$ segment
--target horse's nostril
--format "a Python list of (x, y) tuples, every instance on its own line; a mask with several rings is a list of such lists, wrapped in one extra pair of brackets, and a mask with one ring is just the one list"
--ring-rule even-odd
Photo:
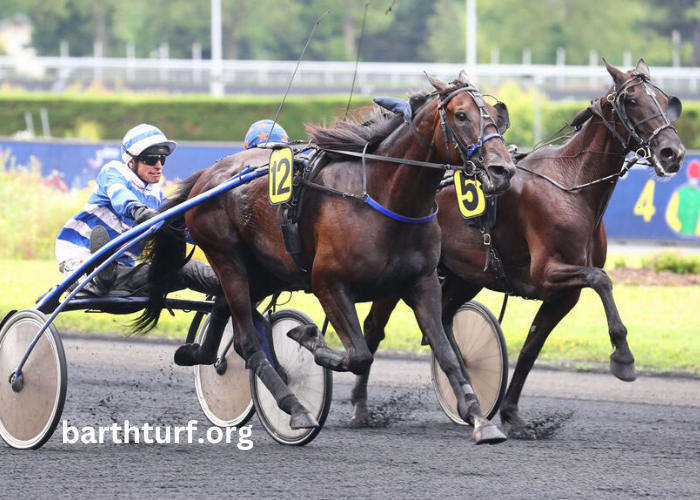
[(675, 160), (677, 156), (675, 151), (671, 148), (663, 148), (660, 153), (662, 159), (669, 161), (673, 161)]
[(513, 176), (514, 172), (510, 170), (503, 166), (495, 165), (489, 166), (489, 174), (495, 178), (503, 179), (508, 179)]

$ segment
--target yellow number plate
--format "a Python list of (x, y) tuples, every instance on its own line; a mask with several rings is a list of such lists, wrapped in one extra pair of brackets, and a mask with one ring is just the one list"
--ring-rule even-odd
[(461, 214), (465, 218), (471, 218), (479, 216), (485, 212), (486, 206), (486, 202), (480, 181), (466, 177), (460, 170), (454, 173), (454, 181), (459, 209)]
[(269, 176), (269, 199), (271, 204), (275, 205), (285, 203), (291, 199), (292, 191), (292, 178), (293, 154), (291, 148), (282, 148), (273, 151), (270, 158)]

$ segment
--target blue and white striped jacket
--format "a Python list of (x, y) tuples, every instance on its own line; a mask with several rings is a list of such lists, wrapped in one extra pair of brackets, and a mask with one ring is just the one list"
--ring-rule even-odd
[[(83, 208), (64, 225), (57, 238), (55, 248), (56, 258), (60, 264), (68, 260), (77, 258), (86, 259), (90, 257), (89, 240), (92, 229), (98, 224), (105, 226), (112, 240), (136, 225), (131, 213), (135, 205), (143, 205), (157, 210), (163, 201), (164, 197), (159, 184), (146, 184), (126, 165), (118, 161), (111, 161), (102, 168), (97, 177), (93, 191)], [(132, 248), (119, 258), (119, 262), (133, 267), (143, 248)]]

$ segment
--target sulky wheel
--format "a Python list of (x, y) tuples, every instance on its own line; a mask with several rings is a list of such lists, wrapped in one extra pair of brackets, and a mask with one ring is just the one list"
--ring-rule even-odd
[[(232, 321), (229, 319), (221, 340), (218, 357), (214, 365), (198, 365), (194, 367), (196, 393), (203, 411), (210, 422), (219, 427), (243, 426), (251, 417), (255, 411), (251, 394), (249, 379), (245, 366), (245, 362), (235, 351), (232, 345), (233, 331)], [(211, 318), (207, 315), (198, 332), (196, 340), (201, 346), (206, 338)], [(226, 350), (225, 358), (221, 357)]]
[[(454, 338), (464, 361), (483, 414), (490, 419), (497, 413), (505, 393), (508, 374), (508, 363), (506, 343), (500, 325), (488, 308), (478, 302), (472, 301), (462, 305), (453, 318), (453, 328)], [(434, 388), (440, 405), (447, 415), (452, 421), (461, 425), (467, 425), (458, 413), (456, 398), (447, 377), (441, 369), (434, 354), (431, 363), (431, 372)]]
[(279, 409), (273, 396), (252, 371), (250, 377), (254, 403), (260, 422), (273, 439), (282, 444), (300, 446), (311, 442), (322, 428), (329, 411), (332, 397), (332, 371), (316, 364), (312, 353), (295, 341), (287, 337), (287, 332), (300, 325), (314, 323), (308, 316), (297, 310), (288, 309), (275, 312), (271, 315), (272, 343), (275, 357), (285, 376), (288, 386), (301, 402), (313, 415), (320, 425), (316, 428), (292, 430), (289, 425), (290, 416)]
[(53, 323), (43, 332), (23, 367), (19, 377), (11, 384), (11, 379), (31, 343), (46, 321), (46, 316), (37, 310), (28, 309), (17, 312), (6, 320), (0, 331), (0, 435), (7, 444), (13, 448), (20, 449), (39, 448), (51, 437), (61, 416), (66, 396), (67, 376), (66, 360), (61, 341)]

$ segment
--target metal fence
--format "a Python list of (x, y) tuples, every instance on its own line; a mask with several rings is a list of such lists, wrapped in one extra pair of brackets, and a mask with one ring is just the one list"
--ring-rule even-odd
[[(86, 87), (96, 82), (113, 89), (176, 91), (188, 93), (211, 93), (215, 95), (245, 93), (279, 94), (285, 90), (296, 67), (296, 61), (269, 61), (185, 59), (153, 58), (49, 57), (19, 58), (0, 56), (0, 83), (21, 86), (27, 89), (60, 92), (74, 86)], [(444, 80), (453, 80), (463, 68), (481, 85), (497, 85), (508, 80), (514, 80), (528, 86), (535, 85), (557, 98), (572, 96), (580, 97), (598, 94), (607, 88), (611, 80), (604, 67), (598, 63), (586, 66), (558, 64), (552, 65), (522, 64), (480, 64), (466, 69), (464, 64), (397, 63), (361, 62), (357, 69), (355, 93), (369, 95), (379, 92), (402, 94), (407, 90), (425, 88), (428, 84), (424, 75), (425, 71)], [(300, 66), (292, 86), (291, 93), (348, 93), (351, 87), (356, 67), (355, 62), (327, 62), (303, 61)], [(699, 96), (700, 68), (668, 67), (652, 67), (652, 75), (656, 83), (669, 92), (686, 97)]]

